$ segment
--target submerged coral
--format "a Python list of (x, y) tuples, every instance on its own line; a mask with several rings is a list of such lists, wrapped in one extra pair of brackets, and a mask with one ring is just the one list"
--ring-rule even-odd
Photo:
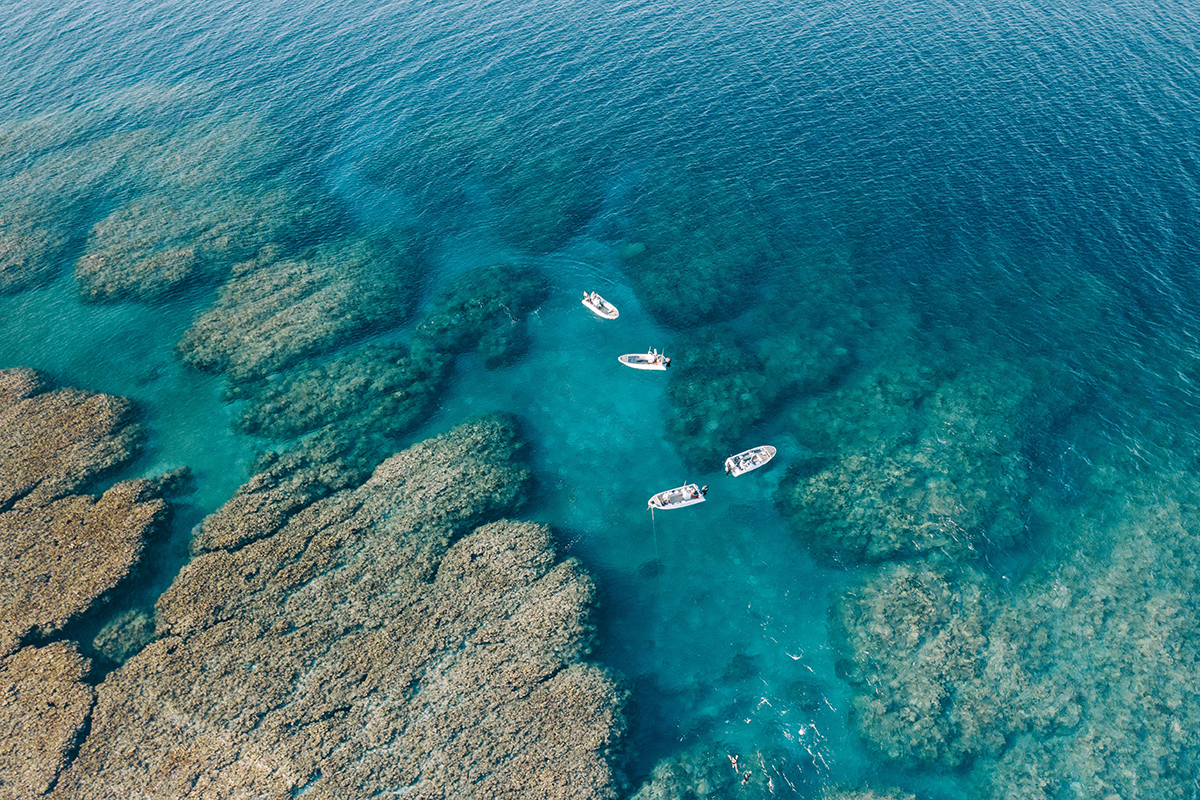
[(481, 523), (513, 509), (524, 497), (529, 474), (512, 456), (517, 444), (508, 425), (492, 417), (466, 424), (387, 460), (366, 483), (293, 511), (256, 541), (221, 542), (186, 566), (158, 603), (159, 638), (99, 686), (91, 734), (55, 790), (55, 796), (82, 798), (118, 793), (168, 797), (218, 795), (364, 797), (398, 789), (413, 797), (615, 797), (622, 786), (613, 765), (622, 731), (622, 692), (607, 672), (583, 661), (595, 632), (588, 618), (596, 590), (576, 560), (558, 561), (546, 526), (514, 522)]
[(90, 243), (76, 269), (84, 296), (94, 299), (110, 297), (153, 297), (184, 283), (218, 279), (234, 261), (251, 257), (267, 242), (287, 242), (315, 226), (327, 211), (284, 178), (287, 151), (270, 125), (253, 114), (230, 114), (196, 102), (198, 86), (168, 90), (146, 88), (115, 93), (75, 109), (49, 111), (35, 118), (0, 123), (0, 152), (5, 155), (0, 172), (0, 292), (12, 292), (51, 281), (80, 242), (74, 232), (94, 226)]
[(660, 761), (654, 768), (649, 778), (630, 800), (703, 800), (707, 798), (728, 798), (732, 800), (765, 800), (776, 797), (801, 796), (797, 790), (798, 774), (789, 775), (788, 759), (779, 753), (770, 753), (756, 749), (741, 753), (710, 745), (700, 745)]
[(895, 790), (882, 791), (873, 789), (833, 789), (826, 792), (821, 796), (821, 800), (917, 800), (916, 796), (912, 794)]
[(236, 265), (213, 306), (199, 315), (177, 345), (185, 361), (197, 368), (222, 371), (237, 380), (260, 378), (296, 363), (304, 357), (327, 351), (376, 329), (389, 329), (403, 321), (414, 303), (420, 279), (419, 267), (410, 236), (403, 231), (383, 230), (349, 236), (335, 243), (314, 247), (293, 258), (281, 258), (275, 247), (264, 248), (256, 260)]
[(278, 439), (286, 439), (330, 425), (353, 429), (361, 436), (379, 436), (392, 437), (409, 430), (427, 417), (446, 372), (441, 363), (411, 357), (407, 348), (401, 345), (363, 345), (340, 353), (332, 358), (314, 363), (301, 364), (281, 374), (278, 380), (239, 386), (234, 396), (252, 398), (252, 403), (242, 410), (235, 424), (243, 432)]
[(552, 251), (577, 234), (598, 209), (602, 198), (591, 167), (580, 163), (577, 148), (567, 149), (552, 142), (532, 138), (505, 116), (464, 118), (430, 124), (409, 133), (398, 144), (373, 154), (363, 168), (368, 179), (379, 185), (401, 188), (410, 194), (420, 207), (445, 216), (457, 216), (482, 200), (483, 212), (491, 217), (499, 236), (514, 247), (541, 253)]
[(64, 253), (69, 239), (67, 228), (59, 217), (63, 212), (52, 204), (24, 203), (0, 200), (0, 293), (10, 293), (49, 282), (53, 277), (58, 258)]
[(671, 162), (660, 165), (644, 178), (641, 190), (631, 201), (620, 223), (621, 267), (633, 283), (641, 301), (660, 323), (681, 328), (728, 319), (740, 313), (742, 302), (776, 254), (768, 222), (757, 213), (759, 201), (739, 183), (722, 179), (714, 172), (689, 164)]
[(93, 648), (107, 658), (118, 663), (122, 663), (145, 647), (154, 637), (155, 624), (153, 616), (140, 609), (132, 609), (115, 617), (103, 626), (92, 642)]
[(94, 225), (85, 252), (76, 263), (75, 274), (82, 294), (89, 299), (124, 297), (151, 299), (189, 284), (213, 282), (223, 277), (235, 262), (252, 258), (267, 244), (289, 244), (300, 240), (320, 223), (324, 212), (317, 202), (300, 194), (295, 188), (284, 184), (249, 193), (223, 187), (219, 191), (190, 189), (186, 195), (173, 192), (157, 192), (140, 195)]
[[(870, 374), (827, 398), (819, 398), (802, 412), (804, 428), (828, 427), (807, 439), (817, 456), (792, 468), (779, 489), (778, 503), (796, 531), (821, 555), (873, 561), (939, 552), (958, 557), (984, 544), (1000, 547), (1010, 544), (1022, 533), (1028, 493), (1029, 456), (1036, 438), (1068, 412), (1077, 393), (1053, 365), (1033, 363), (1020, 367), (999, 361), (968, 367), (945, 379), (926, 367)], [(1048, 384), (1057, 390), (1052, 394), (1042, 392)]]
[(841, 598), (834, 614), (842, 651), (850, 655), (844, 677), (865, 690), (854, 699), (854, 721), (861, 734), (889, 758), (913, 765), (932, 763), (954, 768), (970, 757), (999, 751), (1009, 734), (1020, 728), (1024, 720), (1007, 712), (1011, 699), (985, 685), (988, 641), (983, 629), (994, 612), (990, 605), (991, 587), (983, 576), (969, 569), (945, 570), (921, 562), (889, 566)]
[(741, 346), (733, 333), (720, 329), (710, 328), (690, 335), (672, 347), (673, 367), (666, 393), (675, 412), (667, 422), (668, 437), (686, 464), (693, 469), (715, 470), (727, 456), (744, 449), (748, 444), (744, 439), (745, 433), (761, 420), (783, 388), (765, 373), (761, 361), (752, 353)]
[(412, 347), (413, 358), (429, 363), (452, 358), (463, 352), (478, 351), (488, 368), (494, 368), (521, 354), (525, 344), (523, 323), (527, 314), (535, 309), (548, 295), (547, 281), (541, 272), (533, 268), (514, 265), (493, 265), (472, 270), (460, 276), (440, 294), (414, 333)]
[(1200, 650), (1190, 633), (1200, 621), (1191, 599), (1200, 587), (1200, 559), (1196, 555), (1200, 524), (1190, 478), (1152, 482), (1100, 468), (1089, 486), (1089, 508), (1066, 510), (1052, 519), (1061, 537), (1055, 553), (1004, 594), (991, 579), (968, 570), (923, 564), (890, 566), (876, 573), (842, 600), (835, 615), (848, 655), (846, 675), (860, 691), (855, 701), (859, 731), (890, 757), (917, 764), (972, 765), (973, 795), (1010, 799), (1120, 796), (1191, 797), (1200, 760), (1200, 707), (1194, 688), (1200, 677)]

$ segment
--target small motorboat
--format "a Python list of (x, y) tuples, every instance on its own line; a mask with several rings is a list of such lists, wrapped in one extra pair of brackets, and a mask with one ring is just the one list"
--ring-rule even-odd
[(619, 315), (618, 309), (595, 292), (585, 292), (581, 301), (583, 305), (596, 315), (604, 319), (611, 320), (617, 319)]
[(708, 486), (699, 487), (695, 484), (686, 484), (682, 486), (659, 493), (651, 497), (648, 503), (648, 508), (665, 510), (679, 508), (705, 502)]
[(666, 370), (671, 364), (671, 359), (660, 353), (655, 349), (651, 349), (645, 354), (626, 354), (619, 356), (618, 360), (622, 365), (641, 370)]
[(777, 452), (775, 447), (767, 445), (753, 448), (727, 458), (725, 462), (725, 473), (736, 477), (763, 466), (773, 459)]

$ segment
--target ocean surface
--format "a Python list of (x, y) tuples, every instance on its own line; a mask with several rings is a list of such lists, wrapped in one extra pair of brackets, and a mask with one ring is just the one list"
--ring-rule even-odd
[[(1068, 6), (1015, 2), (589, 2), (70, 2), (54, 4), (0, 2), (0, 122), (44, 121), (0, 138), (4, 203), (15, 204), (12, 176), (57, 153), (126, 129), (147, 114), (165, 137), (207, 120), (248, 119), (273, 142), (266, 157), (249, 145), (221, 179), (241, 191), (281, 178), (334, 206), (331, 229), (401, 222), (422, 238), (424, 271), (414, 313), (369, 331), (377, 341), (406, 340), (439, 290), (470, 269), (497, 263), (533, 266), (546, 276), (550, 293), (526, 320), (527, 349), (498, 367), (464, 353), (428, 421), (396, 441), (396, 449), (493, 409), (522, 417), (539, 488), (526, 516), (552, 524), (565, 553), (581, 558), (601, 587), (598, 660), (625, 675), (632, 691), (628, 773), (636, 790), (658, 762), (705, 746), (770, 762), (777, 795), (864, 784), (942, 798), (967, 798), (1018, 737), (1070, 738), (1061, 728), (1028, 726), (955, 762), (887, 753), (853, 704), (865, 684), (830, 613), (847, 591), (911, 552), (870, 558), (812, 544), (812, 517), (792, 514), (779, 496), (853, 452), (867, 460), (851, 484), (880, 487), (869, 502), (906, 503), (897, 493), (933, 490), (883, 474), (926, 439), (937, 420), (967, 428), (972, 442), (994, 436), (1023, 470), (1019, 489), (974, 471), (972, 445), (946, 482), (994, 497), (1019, 518), (1017, 534), (945, 556), (986, 576), (1000, 606), (1054, 564), (1104, 557), (1121, 526), (1072, 522), (1115, 518), (1138, 497), (1185, 507), (1200, 495), (1200, 10), (1189, 2), (1081, 0)], [(197, 483), (127, 604), (149, 606), (186, 560), (189, 530), (245, 482), (255, 457), (275, 444), (238, 432), (225, 377), (186, 366), (175, 344), (217, 294), (220, 279), (192, 281), (153, 296), (83, 300), (74, 269), (100, 219), (144, 190), (136, 176), (93, 201), (56, 165), (60, 187), (39, 185), (64, 234), (49, 275), (0, 297), (0, 367), (34, 366), (66, 385), (127, 396), (138, 402), (150, 435), (145, 455), (121, 477), (190, 465)], [(703, 386), (710, 376), (678, 360), (667, 375), (624, 370), (616, 355), (656, 347), (677, 353), (708, 336), (728, 336), (762, 381), (680, 424), (682, 379)], [(780, 454), (769, 467), (734, 480), (722, 474), (721, 460), (692, 457), (688, 437), (727, 431), (729, 450), (774, 443)], [(688, 481), (711, 485), (707, 504), (650, 516), (648, 496)], [(582, 291), (597, 290), (622, 311), (615, 323), (594, 319), (578, 303)], [(1164, 786), (1196, 768), (1194, 729), (1183, 738)], [(1113, 698), (1084, 704), (1085, 725), (1104, 727)], [(177, 202), (210, 186), (181, 181), (171, 189)], [(1191, 710), (1200, 676), (1183, 674)], [(1078, 761), (1056, 762), (1068, 788)], [(970, 388), (950, 397), (956, 376), (971, 374)], [(643, 268), (642, 243), (663, 257)]]

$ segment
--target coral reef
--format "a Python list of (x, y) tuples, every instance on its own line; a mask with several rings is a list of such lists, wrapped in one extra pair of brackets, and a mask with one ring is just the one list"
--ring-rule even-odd
[(57, 217), (60, 212), (51, 205), (0, 200), (0, 293), (13, 293), (29, 287), (44, 284), (52, 279), (57, 260), (65, 250), (69, 238), (66, 228)]
[(419, 281), (418, 263), (407, 233), (395, 230), (380, 230), (352, 235), (336, 242), (312, 248), (293, 258), (282, 258), (276, 247), (264, 247), (256, 260), (236, 265), (213, 306), (198, 315), (177, 346), (185, 362), (202, 369), (223, 371), (236, 380), (258, 379), (292, 365), (304, 357), (327, 351), (373, 330), (393, 327), (405, 318), (415, 299)]
[(693, 333), (672, 346), (673, 369), (667, 387), (667, 396), (676, 413), (667, 422), (667, 436), (689, 468), (711, 471), (717, 469), (727, 456), (744, 449), (751, 444), (744, 441), (745, 433), (761, 420), (778, 396), (782, 387), (766, 375), (759, 359), (740, 345), (732, 333), (723, 329), (709, 328)]
[(0, 184), (0, 291), (12, 292), (47, 283), (53, 279), (74, 243), (73, 231), (89, 224), (97, 209), (102, 209), (138, 189), (138, 167), (144, 165), (147, 157), (170, 138), (166, 132), (149, 127), (119, 132), (65, 150), (50, 152)]
[(165, 521), (167, 509), (157, 492), (178, 481), (177, 477), (153, 481), (141, 479), (117, 483), (98, 498), (77, 493), (102, 474), (130, 460), (142, 436), (125, 399), (67, 389), (53, 390), (46, 379), (31, 369), (0, 370), (0, 556), (0, 798), (39, 797), (53, 786), (83, 731), (93, 703), (93, 690), (83, 682), (91, 666), (72, 643), (53, 642), (40, 647), (21, 643), (51, 635), (96, 605), (97, 599), (122, 582), (138, 562), (146, 541)]
[(253, 796), (366, 797), (393, 790), (415, 797), (616, 797), (622, 786), (613, 764), (623, 728), (621, 690), (608, 673), (581, 660), (590, 649), (595, 588), (576, 560), (557, 561), (549, 529), (536, 523), (487, 522), (521, 503), (530, 474), (512, 457), (519, 446), (508, 423), (486, 417), (402, 452), (380, 465), (368, 481), (293, 511), (272, 531), (253, 541), (224, 542), (190, 562), (158, 603), (159, 638), (100, 685), (91, 734), (54, 790), (55, 797), (161, 796)]
[(35, 118), (0, 123), (0, 153), (4, 153), (4, 167), (0, 169), (0, 292), (14, 292), (51, 281), (79, 243), (74, 231), (92, 227), (92, 237), (75, 270), (87, 298), (129, 297), (152, 298), (181, 285), (220, 279), (235, 261), (250, 258), (266, 243), (292, 244), (328, 218), (331, 210), (283, 178), (288, 153), (271, 127), (257, 116), (204, 107), (201, 86), (162, 90), (151, 86), (115, 93), (74, 109), (49, 111)]
[(275, 439), (288, 439), (328, 425), (343, 426), (361, 436), (394, 436), (409, 430), (427, 417), (446, 374), (443, 358), (433, 362), (410, 357), (408, 349), (401, 345), (365, 345), (346, 350), (329, 359), (300, 365), (281, 374), (275, 381), (237, 386), (231, 396), (251, 399), (252, 403), (242, 410), (235, 424), (240, 431)]
[(708, 798), (728, 798), (732, 800), (764, 800), (775, 797), (800, 796), (796, 785), (798, 774), (787, 775), (789, 759), (780, 753), (770, 753), (756, 749), (746, 753), (737, 753), (705, 743), (660, 761), (653, 769), (649, 778), (630, 800), (704, 800)]
[(894, 565), (877, 571), (841, 601), (834, 616), (847, 650), (846, 675), (860, 692), (854, 703), (859, 731), (886, 755), (911, 763), (972, 766), (973, 796), (1011, 799), (1120, 796), (1191, 797), (1200, 760), (1200, 708), (1194, 688), (1200, 675), (1200, 651), (1191, 633), (1200, 622), (1192, 600), (1200, 584), (1198, 492), (1191, 476), (1139, 478), (1129, 462), (1115, 469), (1110, 462), (1090, 476), (1085, 507), (1042, 510), (1062, 537), (1048, 557), (1007, 592), (999, 591), (995, 580), (963, 568), (928, 564)]
[(66, 764), (68, 755), (76, 745), (93, 705), (94, 695), (92, 688), (81, 681), (89, 671), (89, 663), (70, 643), (56, 642), (43, 647), (26, 647), (0, 661), (0, 797), (4, 800), (23, 800), (44, 795), (51, 787)]
[(826, 250), (781, 246), (780, 260), (783, 266), (779, 274), (787, 276), (769, 288), (771, 302), (755, 304), (751, 327), (757, 342), (756, 351), (768, 376), (791, 398), (828, 390), (849, 370), (854, 361), (851, 342), (862, 343), (875, 330), (896, 325), (896, 298), (888, 297), (882, 302), (875, 287), (861, 285), (845, 255)]
[(990, 692), (984, 681), (988, 640), (982, 628), (995, 612), (990, 606), (991, 587), (982, 575), (968, 569), (942, 569), (922, 562), (887, 566), (861, 586), (846, 593), (836, 606), (835, 619), (841, 651), (851, 654), (844, 676), (857, 686), (870, 689), (854, 699), (854, 721), (861, 734), (889, 758), (915, 765), (924, 763), (955, 767), (974, 755), (997, 752), (1023, 720), (1006, 712), (1011, 696)]
[(833, 789), (826, 792), (821, 796), (821, 800), (917, 800), (916, 796), (909, 793), (893, 790), (882, 791), (873, 789), (860, 789), (856, 790), (840, 789)]
[(50, 390), (47, 380), (28, 368), (0, 371), (0, 534), (0, 655), (11, 653), (30, 632), (45, 635), (60, 629), (128, 575), (140, 557), (146, 539), (164, 523), (167, 509), (158, 494), (160, 484), (143, 479), (118, 483), (98, 498), (73, 493), (134, 456), (141, 438), (140, 428), (132, 419), (130, 403), (121, 398), (69, 389)]
[[(1079, 394), (1059, 369), (1037, 361), (1019, 366), (998, 360), (967, 367), (944, 378), (937, 368), (910, 361), (870, 372), (854, 383), (809, 403), (796, 416), (801, 441), (816, 455), (793, 466), (779, 489), (778, 503), (796, 531), (822, 556), (874, 561), (940, 552), (957, 558), (983, 544), (996, 547), (1009, 545), (1022, 533), (1028, 495), (1029, 457), (1037, 438), (1070, 410), (1071, 399)], [(1054, 396), (1055, 406), (1043, 400)]]
[[(241, 487), (230, 500), (206, 519), (193, 538), (192, 549), (197, 553), (220, 548), (232, 549), (277, 532), (292, 514), (316, 500), (361, 482), (363, 465), (357, 463), (348, 465), (333, 452), (315, 452), (305, 441), (298, 449), (279, 454), (271, 454), (262, 465), (262, 470)], [(523, 492), (528, 473), (514, 467), (524, 444), (517, 433), (516, 420), (496, 415), (474, 424), (458, 426), (454, 439), (436, 438), (407, 449), (405, 458), (457, 458), (462, 462), (449, 473), (461, 480), (476, 472), (485, 473), (489, 462), (509, 464), (509, 481), (494, 480), (490, 490), (500, 492), (506, 503), (514, 505), (523, 500), (523, 494), (509, 496), (509, 492)], [(470, 518), (477, 520), (494, 499), (483, 498), (481, 508), (468, 512)], [(439, 515), (443, 510), (434, 505), (429, 511)]]
[(538, 306), (547, 296), (548, 286), (545, 277), (534, 268), (511, 265), (493, 265), (472, 270), (460, 276), (440, 294), (413, 335), (412, 352), (414, 358), (426, 362), (434, 362), (474, 350), (482, 356), (486, 367), (494, 368), (521, 354), (525, 342), (523, 322), (527, 314)]
[(231, 387), (230, 397), (249, 400), (236, 422), (239, 430), (278, 439), (307, 435), (284, 455), (272, 455), (258, 467), (258, 475), (231, 500), (240, 510), (227, 519), (236, 520), (238, 531), (221, 534), (218, 539), (257, 537), (244, 526), (269, 527), (274, 515), (365, 479), (378, 462), (396, 451), (401, 436), (425, 421), (435, 408), (440, 391), (450, 378), (457, 355), (477, 349), (488, 366), (495, 367), (517, 354), (523, 343), (524, 317), (545, 297), (545, 284), (537, 271), (514, 267), (490, 266), (466, 272), (438, 296), (414, 334), (411, 349), (398, 345), (363, 345), (326, 358), (312, 359), (265, 379), (241, 382)]
[(325, 213), (314, 199), (304, 197), (296, 188), (283, 184), (249, 193), (223, 186), (215, 190), (161, 191), (142, 194), (93, 225), (86, 250), (74, 267), (81, 293), (88, 299), (131, 297), (149, 300), (190, 284), (214, 282), (224, 277), (235, 262), (253, 258), (260, 249), (271, 243), (295, 243), (318, 226)]
[(130, 609), (109, 621), (93, 639), (92, 645), (95, 650), (112, 661), (122, 663), (141, 650), (154, 639), (155, 625), (153, 616), (140, 609)]
[(740, 313), (743, 300), (778, 254), (768, 234), (770, 227), (759, 212), (760, 200), (735, 181), (722, 179), (717, 171), (690, 164), (667, 162), (649, 172), (618, 225), (622, 269), (633, 283), (643, 304), (660, 323), (679, 328), (730, 319)]
[(49, 391), (46, 381), (31, 369), (0, 370), (0, 491), (0, 510), (15, 503), (32, 508), (75, 491), (100, 475), (128, 461), (138, 450), (143, 436), (141, 427), (133, 422), (131, 404), (123, 398), (68, 389)]
[(580, 164), (577, 148), (568, 149), (522, 130), (509, 118), (480, 116), (435, 122), (410, 132), (396, 144), (373, 154), (364, 166), (365, 176), (378, 185), (402, 189), (411, 195), (420, 207), (442, 216), (461, 216), (465, 210), (481, 211), (491, 219), (499, 236), (513, 247), (543, 253), (555, 250), (576, 234), (597, 211), (602, 197), (590, 165)]
[(90, 607), (95, 600), (126, 577), (140, 558), (145, 541), (166, 519), (166, 505), (150, 491), (149, 481), (139, 480), (118, 483), (98, 499), (77, 494), (34, 507), (24, 503), (0, 514), (0, 647), (0, 653), (10, 652), (17, 643), (32, 631), (44, 635), (61, 629), (68, 621)]

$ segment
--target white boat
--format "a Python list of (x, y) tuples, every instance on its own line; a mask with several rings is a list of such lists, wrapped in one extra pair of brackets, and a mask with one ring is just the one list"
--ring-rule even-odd
[(708, 486), (700, 487), (695, 484), (686, 484), (679, 487), (656, 494), (649, 499), (648, 508), (653, 509), (670, 509), (679, 508), (705, 502)]
[(736, 477), (765, 465), (776, 455), (776, 447), (765, 445), (747, 450), (726, 459), (725, 464), (725, 472)]
[(660, 353), (655, 349), (651, 349), (645, 354), (626, 354), (619, 356), (618, 360), (622, 365), (641, 370), (665, 370), (671, 365), (671, 359)]
[(619, 315), (618, 309), (595, 292), (585, 292), (581, 302), (587, 308), (596, 315), (604, 319), (611, 320), (617, 319)]

